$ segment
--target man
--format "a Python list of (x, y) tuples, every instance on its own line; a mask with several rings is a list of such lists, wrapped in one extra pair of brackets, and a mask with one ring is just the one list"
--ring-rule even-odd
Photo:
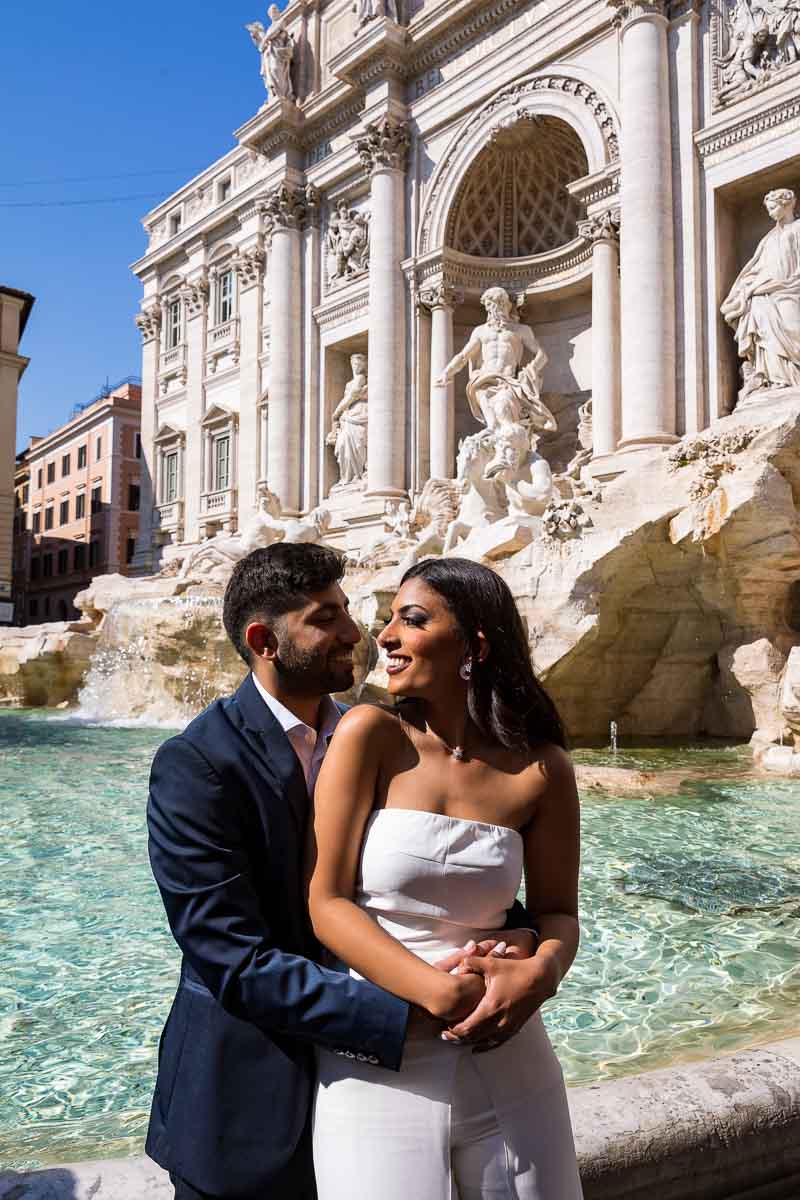
[[(151, 863), (173, 933), (183, 954), (179, 987), (161, 1041), (158, 1072), (146, 1152), (171, 1173), (177, 1200), (259, 1196), (271, 1200), (312, 1200), (314, 1193), (309, 1131), (315, 1043), (383, 1069), (399, 1069), (409, 1014), (406, 1003), (370, 984), (317, 964), (306, 911), (302, 863), (310, 794), (341, 710), (329, 696), (353, 685), (352, 654), (361, 637), (341, 588), (342, 560), (333, 550), (317, 545), (281, 543), (254, 551), (235, 565), (225, 595), (223, 617), (227, 634), (252, 671), (233, 698), (215, 703), (157, 752), (152, 768), (148, 812)], [(464, 1017), (476, 1010), (478, 1035), (489, 1037), (502, 1018), (499, 1005), (479, 1019), (485, 982), (479, 975), (462, 975)], [(453, 955), (440, 966), (451, 970), (459, 960)]]

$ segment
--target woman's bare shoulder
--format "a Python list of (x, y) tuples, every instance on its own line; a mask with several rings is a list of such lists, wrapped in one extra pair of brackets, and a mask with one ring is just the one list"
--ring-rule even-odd
[(337, 727), (335, 738), (338, 742), (347, 741), (353, 744), (363, 742), (369, 739), (370, 744), (376, 743), (382, 746), (401, 735), (400, 720), (393, 709), (372, 703), (363, 703), (350, 708), (343, 716)]
[(536, 779), (539, 783), (540, 790), (554, 791), (575, 786), (575, 773), (571, 756), (566, 749), (553, 743), (543, 742), (533, 751), (528, 769), (532, 779)]

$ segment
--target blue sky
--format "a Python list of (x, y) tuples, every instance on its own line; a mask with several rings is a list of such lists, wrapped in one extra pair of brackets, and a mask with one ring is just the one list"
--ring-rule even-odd
[(21, 350), (32, 359), (20, 386), (17, 446), (26, 445), (30, 434), (45, 434), (68, 419), (73, 405), (95, 397), (106, 381), (140, 373), (140, 338), (133, 322), (141, 291), (128, 266), (146, 249), (140, 219), (149, 208), (233, 146), (232, 131), (255, 113), (264, 98), (258, 56), (243, 25), (266, 16), (261, 0), (196, 0), (192, 4), (68, 2), (50, 0), (34, 5), (5, 0), (0, 55), (4, 118), (0, 125), (0, 282), (34, 293), (36, 301)]

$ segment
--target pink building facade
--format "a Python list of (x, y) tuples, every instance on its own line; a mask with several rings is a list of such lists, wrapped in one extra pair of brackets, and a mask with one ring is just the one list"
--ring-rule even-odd
[(78, 411), (69, 422), (44, 438), (33, 439), (27, 453), (28, 488), (23, 520), (18, 520), (17, 575), (20, 582), (15, 620), (19, 625), (75, 619), (74, 597), (97, 575), (109, 573), (128, 574), (138, 532), (140, 485), (141, 443), (140, 436), (141, 388), (128, 380)]

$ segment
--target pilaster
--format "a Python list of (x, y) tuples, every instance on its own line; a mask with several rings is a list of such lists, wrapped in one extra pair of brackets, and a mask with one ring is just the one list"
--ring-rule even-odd
[(259, 400), (261, 392), (261, 370), (259, 360), (262, 338), (263, 286), (265, 255), (261, 237), (255, 242), (239, 250), (231, 262), (237, 278), (240, 330), (239, 394), (240, 398), (239, 429), (236, 440), (237, 454), (238, 524), (240, 528), (247, 520), (257, 501), (258, 457), (260, 426)]
[(593, 460), (615, 453), (621, 432), (621, 368), (619, 258), (619, 212), (608, 210), (579, 225), (579, 234), (593, 244), (592, 302), (592, 408)]
[(453, 355), (453, 341), (454, 307), (463, 302), (463, 294), (444, 282), (420, 292), (420, 301), (431, 311), (430, 392), (430, 436), (429, 469), (431, 478), (452, 478), (455, 473), (455, 386), (452, 380), (443, 385), (438, 382)]
[(157, 461), (154, 439), (157, 433), (156, 420), (162, 310), (160, 299), (157, 293), (149, 299), (134, 319), (143, 339), (141, 422), (140, 431), (142, 450), (140, 482), (140, 507), (137, 540), (130, 572), (134, 574), (149, 574), (154, 568), (154, 554), (153, 533), (157, 515), (154, 511)]

